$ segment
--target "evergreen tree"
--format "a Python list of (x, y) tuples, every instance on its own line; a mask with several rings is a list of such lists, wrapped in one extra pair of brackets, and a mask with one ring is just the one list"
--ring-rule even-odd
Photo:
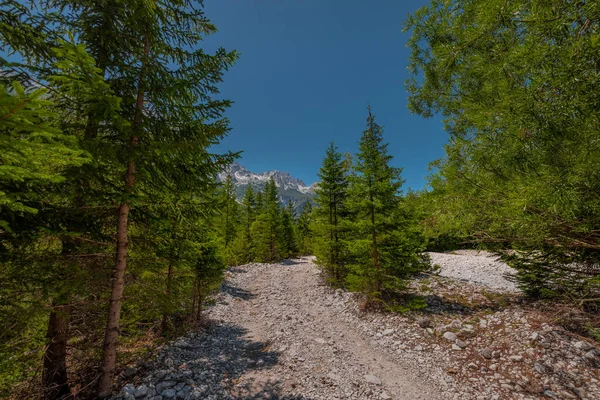
[(236, 199), (236, 189), (232, 177), (228, 175), (223, 185), (219, 194), (218, 201), (221, 213), (220, 224), (219, 224), (225, 247), (229, 247), (232, 243), (236, 235), (239, 216), (239, 206)]
[[(82, 163), (83, 150), (77, 150), (81, 145), (81, 122), (85, 120), (86, 111), (94, 107), (102, 107), (107, 118), (115, 117), (121, 100), (113, 95), (83, 46), (74, 44), (71, 37), (59, 42), (57, 47), (34, 54), (25, 51), (31, 58), (44, 57), (39, 63), (45, 69), (35, 68), (37, 75), (31, 74), (26, 65), (20, 65), (28, 85), (42, 78), (49, 89), (40, 99), (41, 89), (31, 89), (19, 106), (29, 116), (10, 129), (18, 143), (4, 142), (7, 159), (1, 160), (17, 174), (22, 167), (12, 150), (17, 150), (21, 156), (30, 156), (32, 151), (44, 160), (31, 159), (27, 162), (30, 172), (21, 181), (28, 189), (17, 197), (25, 207), (5, 215), (6, 209), (0, 210), (0, 220), (9, 221), (9, 232), (0, 233), (2, 245), (10, 243), (11, 252), (1, 252), (0, 262), (6, 282), (18, 282), (28, 289), (26, 298), (7, 302), (13, 291), (20, 292), (22, 288), (18, 285), (3, 286), (0, 295), (4, 311), (9, 315), (20, 314), (19, 324), (13, 324), (9, 332), (26, 337), (30, 347), (22, 355), (30, 354), (31, 358), (0, 358), (12, 361), (10, 365), (0, 365), (0, 385), (4, 386), (4, 371), (11, 378), (20, 376), (12, 371), (18, 371), (32, 360), (43, 360), (42, 371), (43, 397), (49, 400), (70, 394), (67, 375), (67, 343), (69, 339), (70, 313), (75, 308), (72, 303), (83, 304), (89, 293), (99, 290), (104, 277), (97, 267), (101, 265), (109, 252), (103, 242), (107, 238), (102, 231), (103, 217), (88, 219), (83, 207), (87, 193), (75, 183), (82, 173), (90, 168), (91, 163)], [(11, 355), (18, 351), (11, 338), (0, 341), (0, 353), (4, 353), (4, 343), (8, 344)], [(43, 123), (44, 131), (26, 133), (37, 120)], [(3, 187), (16, 195), (26, 187), (19, 184)], [(31, 111), (41, 105), (45, 108), (40, 120)], [(22, 50), (16, 42), (3, 43), (18, 52)], [(16, 88), (15, 94), (22, 97), (26, 92)], [(38, 340), (45, 335), (47, 342), (39, 344)], [(4, 98), (2, 104), (8, 106), (12, 103)], [(3, 122), (11, 123), (11, 117), (7, 115)], [(21, 111), (16, 110), (13, 115), (18, 118)], [(64, 171), (64, 177), (56, 176), (60, 171)], [(39, 351), (43, 351), (43, 357), (36, 357)], [(0, 32), (6, 34), (4, 25)], [(45, 39), (43, 34), (36, 39)]]
[(262, 199), (262, 205), (259, 209), (259, 213), (252, 227), (252, 234), (255, 244), (255, 256), (258, 261), (265, 261), (274, 262), (280, 259), (281, 255), (281, 210), (277, 188), (272, 176), (267, 182), (265, 186), (264, 192), (260, 192), (257, 198)]
[[(75, 269), (68, 265), (58, 266), (52, 260), (58, 258), (67, 251), (66, 245), (62, 248), (46, 222), (47, 211), (66, 200), (60, 191), (69, 169), (79, 167), (90, 160), (79, 147), (75, 137), (57, 128), (58, 115), (46, 90), (40, 89), (30, 90), (28, 94), (24, 87), (15, 82), (10, 89), (0, 85), (0, 269), (3, 282), (0, 286), (0, 357), (0, 373), (6, 370), (16, 372), (8, 375), (7, 381), (0, 375), (0, 394), (25, 372), (30, 361), (25, 359), (20, 363), (22, 354), (35, 351), (35, 344), (47, 344), (43, 359), (42, 379), (45, 389), (44, 397), (50, 398), (68, 395), (66, 352), (68, 313), (64, 306), (68, 300), (68, 292), (76, 285), (65, 281), (65, 276)], [(47, 300), (51, 303), (51, 310), (47, 326), (47, 343), (43, 343), (41, 336), (35, 337), (25, 348), (15, 343), (22, 343), (22, 335), (33, 331), (32, 324), (38, 323), (41, 331), (43, 323), (39, 324)], [(27, 294), (14, 296), (19, 292)]]
[[(137, 244), (130, 251), (130, 275), (135, 278), (128, 288), (128, 302), (124, 304), (124, 310), (127, 314), (122, 323), (125, 330), (132, 332), (140, 321), (161, 321), (160, 325), (161, 333), (167, 337), (182, 332), (185, 326), (184, 321), (198, 322), (204, 298), (219, 284), (225, 264), (218, 254), (212, 255), (213, 250), (223, 246), (221, 239), (217, 240), (216, 233), (220, 235), (221, 231), (209, 232), (209, 216), (197, 195), (190, 193), (182, 193), (163, 204), (152, 205), (139, 211), (150, 217), (133, 225), (131, 231), (132, 242)], [(211, 253), (212, 261), (206, 259), (206, 251)], [(220, 214), (214, 213), (213, 218), (222, 218)], [(202, 260), (210, 261), (209, 265), (204, 265)]]
[(359, 149), (353, 171), (349, 178), (348, 198), (347, 205), (353, 213), (352, 220), (347, 222), (354, 235), (349, 242), (352, 259), (347, 280), (350, 288), (364, 292), (370, 301), (382, 301), (392, 308), (393, 294), (403, 288), (403, 279), (427, 267), (425, 261), (418, 253), (423, 250), (423, 242), (409, 231), (411, 218), (403, 208), (400, 190), (402, 184), (401, 169), (389, 165), (393, 157), (387, 153), (387, 145), (383, 140), (383, 129), (376, 123), (369, 107), (369, 113), (366, 126), (359, 143)]
[(300, 256), (301, 255), (308, 255), (312, 254), (313, 250), (313, 231), (312, 227), (313, 215), (313, 208), (311, 202), (307, 200), (303, 206), (297, 222), (298, 246)]
[(262, 190), (257, 193), (256, 194), (256, 216), (264, 212), (265, 206), (264, 192)]
[[(141, 240), (137, 233), (153, 219), (167, 219), (164, 227), (178, 228), (177, 213), (165, 213), (158, 206), (174, 199), (183, 190), (200, 199), (216, 185), (216, 174), (232, 161), (234, 154), (212, 154), (207, 150), (227, 133), (227, 121), (221, 116), (231, 102), (213, 99), (223, 72), (235, 61), (236, 55), (220, 49), (214, 54), (205, 53), (200, 47), (203, 36), (216, 30), (192, 1), (109, 2), (60, 0), (40, 3), (38, 7), (24, 7), (20, 2), (12, 1), (2, 10), (1, 47), (24, 57), (21, 63), (0, 62), (15, 78), (25, 82), (39, 82), (52, 89), (48, 94), (62, 111), (55, 124), (64, 132), (76, 136), (81, 147), (93, 161), (77, 167), (80, 156), (75, 152), (67, 179), (58, 193), (45, 192), (45, 212), (34, 214), (23, 227), (45, 226), (35, 235), (27, 235), (24, 228), (14, 234), (14, 241), (21, 240), (13, 249), (21, 249), (30, 256), (39, 256), (39, 243), (52, 243), (51, 251), (46, 251), (44, 260), (28, 264), (40, 269), (23, 271), (31, 280), (37, 275), (56, 286), (30, 292), (40, 311), (50, 309), (48, 357), (44, 358), (44, 375), (62, 377), (57, 364), (65, 365), (69, 309), (84, 303), (87, 308), (78, 310), (79, 315), (94, 314), (96, 322), (102, 313), (84, 300), (86, 295), (95, 297), (94, 304), (105, 298), (109, 303), (103, 348), (104, 356), (98, 390), (100, 398), (110, 394), (116, 363), (116, 351), (122, 310), (136, 305), (135, 300), (122, 309), (127, 261), (135, 274), (140, 246), (129, 238)], [(167, 291), (174, 293), (173, 279), (177, 279), (177, 266), (191, 263), (176, 255), (163, 252), (155, 257), (173, 260), (156, 264), (163, 279), (167, 276)], [(213, 198), (198, 205), (198, 214), (206, 218), (218, 207)], [(95, 274), (106, 270), (106, 263), (116, 251), (117, 256), (112, 280), (103, 274), (97, 280)], [(44, 139), (54, 143), (56, 155), (68, 153), (57, 145), (65, 140), (48, 131)], [(68, 32), (81, 43), (62, 53), (52, 49), (63, 42), (74, 42)], [(53, 181), (69, 163), (63, 161), (64, 165), (45, 172), (47, 182)], [(181, 238), (164, 233), (155, 239), (176, 242)], [(28, 318), (35, 325), (32, 335), (38, 335), (41, 318)], [(64, 387), (64, 380), (47, 384)], [(96, 325), (85, 330), (82, 335), (95, 331)], [(2, 263), (15, 271), (16, 263)], [(115, 222), (114, 204), (118, 204), (118, 216)], [(126, 312), (125, 325), (132, 319)], [(106, 284), (112, 285), (107, 297)], [(10, 223), (3, 213), (1, 220)], [(117, 236), (113, 246), (108, 242)], [(205, 255), (195, 254), (199, 261)]]
[(600, 296), (600, 251), (600, 210), (598, 206), (600, 149), (598, 134), (598, 37), (600, 10), (597, 2), (543, 2), (487, 0), (461, 1), (434, 0), (410, 17), (405, 26), (413, 34), (409, 42), (412, 52), (410, 63), (411, 78), (407, 82), (410, 110), (427, 117), (437, 113), (444, 115), (450, 138), (445, 157), (434, 165), (440, 170), (430, 178), (433, 189), (431, 226), (438, 236), (462, 237), (471, 242), (500, 250), (513, 248), (508, 260), (518, 270), (517, 279), (523, 290), (533, 296), (565, 295), (570, 298), (594, 299)]
[(243, 227), (241, 235), (242, 235), (241, 240), (242, 258), (244, 262), (248, 262), (252, 261), (253, 247), (253, 240), (251, 230), (252, 225), (256, 219), (257, 207), (257, 198), (252, 185), (248, 185), (245, 190), (242, 200), (242, 218)]
[(345, 202), (347, 198), (348, 182), (348, 172), (347, 163), (342, 154), (338, 152), (336, 147), (332, 141), (326, 151), (326, 154), (319, 172), (320, 181), (315, 192), (315, 202), (317, 206), (315, 210), (315, 229), (318, 234), (315, 244), (315, 251), (318, 264), (324, 267), (331, 282), (337, 286), (342, 285), (346, 274), (346, 251), (343, 236), (342, 222), (346, 215)]
[(282, 255), (286, 258), (292, 258), (298, 255), (298, 246), (296, 237), (295, 226), (296, 216), (294, 203), (290, 200), (289, 200), (286, 207), (282, 211), (281, 223), (282, 241)]
[(56, 115), (52, 110), (50, 101), (42, 98), (48, 92), (43, 89), (37, 89), (28, 94), (20, 83), (14, 82), (12, 88), (0, 86), (0, 230), (10, 230), (8, 221), (1, 219), (9, 217), (9, 213), (22, 212), (37, 213), (36, 209), (27, 205), (27, 198), (31, 196), (32, 186), (42, 187), (46, 185), (59, 183), (65, 180), (64, 173), (71, 166), (81, 165), (89, 160), (86, 155), (79, 147), (75, 137), (65, 134), (52, 125), (52, 120), (56, 120)]
[[(205, 53), (200, 47), (203, 36), (216, 30), (192, 1), (181, 1), (174, 1), (121, 4), (98, 9), (95, 3), (81, 5), (80, 12), (93, 11), (104, 20), (108, 17), (112, 18), (111, 25), (119, 19), (122, 36), (131, 39), (114, 43), (102, 35), (106, 34), (92, 25), (84, 37), (100, 63), (105, 65), (112, 85), (124, 94), (125, 116), (130, 122), (130, 128), (124, 129), (118, 126), (120, 137), (116, 144), (118, 148), (115, 169), (120, 162), (125, 178), (120, 186), (116, 249), (116, 257), (104, 344), (103, 372), (98, 384), (98, 396), (103, 397), (110, 395), (116, 363), (116, 352), (128, 254), (128, 230), (131, 210), (143, 200), (160, 202), (182, 187), (187, 187), (189, 191), (202, 190), (216, 181), (216, 174), (232, 161), (231, 155), (220, 156), (208, 153), (208, 147), (218, 142), (227, 132), (227, 121), (220, 116), (230, 102), (212, 100), (211, 95), (217, 93), (216, 83), (221, 81), (222, 73), (236, 58), (235, 53), (228, 53), (221, 49), (213, 55)], [(121, 59), (123, 52), (129, 57), (126, 65)], [(93, 127), (91, 136), (95, 136), (99, 128)]]

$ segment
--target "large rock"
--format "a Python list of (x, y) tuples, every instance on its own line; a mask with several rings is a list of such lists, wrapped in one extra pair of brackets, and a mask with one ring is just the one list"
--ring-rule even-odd
[(448, 331), (443, 334), (444, 339), (445, 339), (452, 342), (456, 341), (457, 337), (453, 332)]
[(157, 393), (161, 393), (165, 390), (171, 388), (176, 385), (176, 382), (174, 381), (164, 381), (157, 383), (155, 388)]
[(578, 349), (583, 351), (587, 351), (592, 349), (595, 347), (589, 343), (585, 341), (577, 341), (579, 342), (575, 342), (573, 346)]
[(176, 389), (167, 389), (161, 392), (161, 396), (166, 399), (174, 399), (177, 393), (175, 390)]
[(134, 394), (136, 390), (134, 386), (134, 385), (129, 383), (122, 388), (122, 391), (123, 395), (134, 395)]
[(432, 326), (432, 322), (430, 318), (426, 317), (425, 317), (418, 320), (417, 323), (420, 327), (424, 329), (429, 328)]
[(138, 386), (133, 394), (136, 398), (145, 397), (148, 395), (148, 387), (145, 385), (142, 385)]
[(493, 355), (492, 349), (486, 348), (482, 350), (481, 350), (480, 354), (485, 358), (488, 359), (492, 359)]

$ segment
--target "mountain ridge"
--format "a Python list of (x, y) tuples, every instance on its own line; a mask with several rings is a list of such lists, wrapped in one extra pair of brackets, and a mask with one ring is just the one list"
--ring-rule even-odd
[(301, 179), (293, 177), (290, 173), (278, 170), (266, 171), (261, 174), (250, 171), (238, 163), (233, 163), (227, 170), (219, 174), (219, 180), (223, 181), (230, 175), (236, 188), (236, 196), (240, 201), (247, 186), (250, 185), (257, 190), (263, 190), (266, 182), (272, 177), (278, 189), (280, 199), (282, 204), (286, 204), (291, 199), (297, 210), (300, 210), (306, 201), (312, 201), (317, 182), (307, 186)]

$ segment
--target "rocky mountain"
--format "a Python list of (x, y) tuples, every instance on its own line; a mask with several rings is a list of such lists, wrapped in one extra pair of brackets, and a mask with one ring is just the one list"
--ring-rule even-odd
[(248, 185), (252, 185), (256, 191), (263, 190), (266, 182), (272, 177), (279, 191), (281, 201), (284, 205), (291, 199), (294, 203), (299, 211), (306, 201), (312, 201), (314, 194), (316, 183), (308, 186), (301, 180), (293, 177), (287, 172), (282, 172), (277, 170), (269, 171), (259, 174), (248, 170), (239, 164), (234, 162), (228, 171), (219, 174), (219, 179), (222, 181), (226, 179), (227, 175), (231, 175), (236, 187), (236, 192), (238, 199), (242, 198), (244, 191)]

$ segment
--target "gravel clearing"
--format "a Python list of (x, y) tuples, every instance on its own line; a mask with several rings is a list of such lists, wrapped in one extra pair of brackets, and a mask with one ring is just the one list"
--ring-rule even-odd
[(545, 316), (528, 308), (518, 295), (438, 276), (425, 277), (411, 283), (413, 289), (426, 300), (427, 307), (421, 311), (403, 315), (361, 311), (356, 295), (324, 286), (320, 272), (309, 257), (278, 264), (253, 264), (231, 268), (215, 305), (205, 313), (210, 322), (204, 330), (186, 336), (163, 347), (153, 362), (139, 365), (114, 400), (204, 399), (208, 400), (261, 399), (295, 400), (362, 399), (484, 400), (523, 399), (600, 399), (600, 351), (595, 343), (577, 336), (549, 323)]
[(431, 262), (440, 266), (440, 270), (439, 275), (462, 281), (474, 283), (478, 284), (502, 291), (513, 292), (519, 292), (517, 286), (505, 277), (514, 274), (515, 270), (499, 260), (497, 256), (489, 252), (472, 250), (461, 250), (450, 253), (440, 253), (430, 252)]

